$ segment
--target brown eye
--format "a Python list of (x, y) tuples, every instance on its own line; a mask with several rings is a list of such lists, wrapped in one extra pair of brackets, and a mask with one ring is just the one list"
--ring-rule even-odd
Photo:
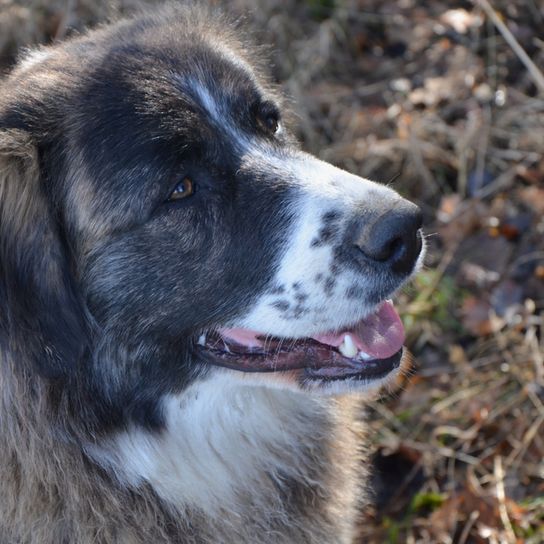
[(280, 116), (279, 112), (277, 108), (273, 103), (266, 102), (259, 107), (257, 117), (258, 121), (261, 126), (267, 133), (274, 134), (278, 133), (280, 129)]
[(275, 134), (278, 131), (279, 127), (279, 119), (274, 115), (269, 115), (263, 119), (263, 123), (265, 126), (268, 132)]
[(188, 197), (192, 195), (194, 191), (194, 186), (193, 182), (190, 178), (186, 177), (179, 183), (171, 194), (168, 200), (171, 201), (176, 201)]

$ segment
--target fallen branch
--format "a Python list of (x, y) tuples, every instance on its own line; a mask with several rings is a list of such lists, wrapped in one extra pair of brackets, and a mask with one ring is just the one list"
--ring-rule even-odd
[(506, 41), (527, 69), (535, 82), (540, 91), (544, 93), (544, 76), (537, 66), (533, 62), (508, 28), (502, 21), (488, 0), (474, 0), (476, 4), (479, 4), (482, 8)]

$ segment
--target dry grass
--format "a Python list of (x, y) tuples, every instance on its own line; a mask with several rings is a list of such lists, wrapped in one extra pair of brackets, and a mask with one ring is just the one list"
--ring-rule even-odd
[[(544, 543), (544, 97), (541, 82), (544, 59), (544, 6), (535, 0), (491, 0), (475, 2), (366, 0), (234, 1), (230, 7), (247, 13), (262, 43), (271, 43), (274, 74), (292, 100), (299, 122), (299, 135), (306, 150), (358, 174), (384, 181), (402, 173), (394, 187), (421, 204), (426, 216), (430, 252), (427, 269), (399, 299), (410, 333), (408, 342), (416, 358), (414, 376), (373, 408), (370, 422), (375, 429), (376, 509), (361, 522), (361, 542), (460, 543)], [(154, 2), (139, 0), (0, 0), (0, 60), (6, 66), (21, 47), (60, 39), (71, 32)]]

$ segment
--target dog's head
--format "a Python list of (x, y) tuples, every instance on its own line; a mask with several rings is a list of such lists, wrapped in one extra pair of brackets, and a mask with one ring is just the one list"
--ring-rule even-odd
[(297, 149), (283, 116), (281, 99), (255, 66), (234, 34), (202, 12), (178, 7), (160, 15), (131, 20), (30, 55), (9, 78), (0, 99), (0, 293), (5, 307), (0, 322), (4, 345), (8, 339), (46, 375), (66, 383), (78, 376), (78, 391), (84, 386), (90, 399), (99, 399), (107, 416), (147, 413), (161, 395), (178, 392), (189, 383), (223, 371), (248, 382), (278, 384), (301, 390), (360, 389), (380, 382), (400, 364), (404, 330), (389, 298), (416, 269), (422, 258), (421, 217), (417, 208), (389, 188), (344, 172)]

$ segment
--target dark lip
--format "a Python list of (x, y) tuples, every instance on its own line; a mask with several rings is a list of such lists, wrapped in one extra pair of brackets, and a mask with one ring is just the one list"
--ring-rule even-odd
[(278, 339), (268, 340), (264, 348), (249, 348), (233, 343), (227, 343), (217, 334), (211, 334), (208, 339), (205, 346), (195, 344), (195, 352), (203, 363), (249, 373), (265, 373), (295, 371), (303, 371), (302, 379), (329, 381), (345, 379), (376, 380), (383, 378), (399, 366), (402, 358), (403, 348), (388, 358), (382, 359), (372, 359), (365, 361), (345, 357), (336, 349), (309, 338), (297, 340), (289, 339)]
[(404, 347), (397, 352), (386, 359), (375, 359), (364, 362), (361, 368), (356, 372), (351, 372), (345, 368), (336, 368), (306, 369), (304, 372), (304, 378), (311, 380), (316, 380), (328, 382), (337, 381), (347, 379), (366, 381), (371, 381), (383, 379), (394, 370), (400, 366), (404, 352)]

